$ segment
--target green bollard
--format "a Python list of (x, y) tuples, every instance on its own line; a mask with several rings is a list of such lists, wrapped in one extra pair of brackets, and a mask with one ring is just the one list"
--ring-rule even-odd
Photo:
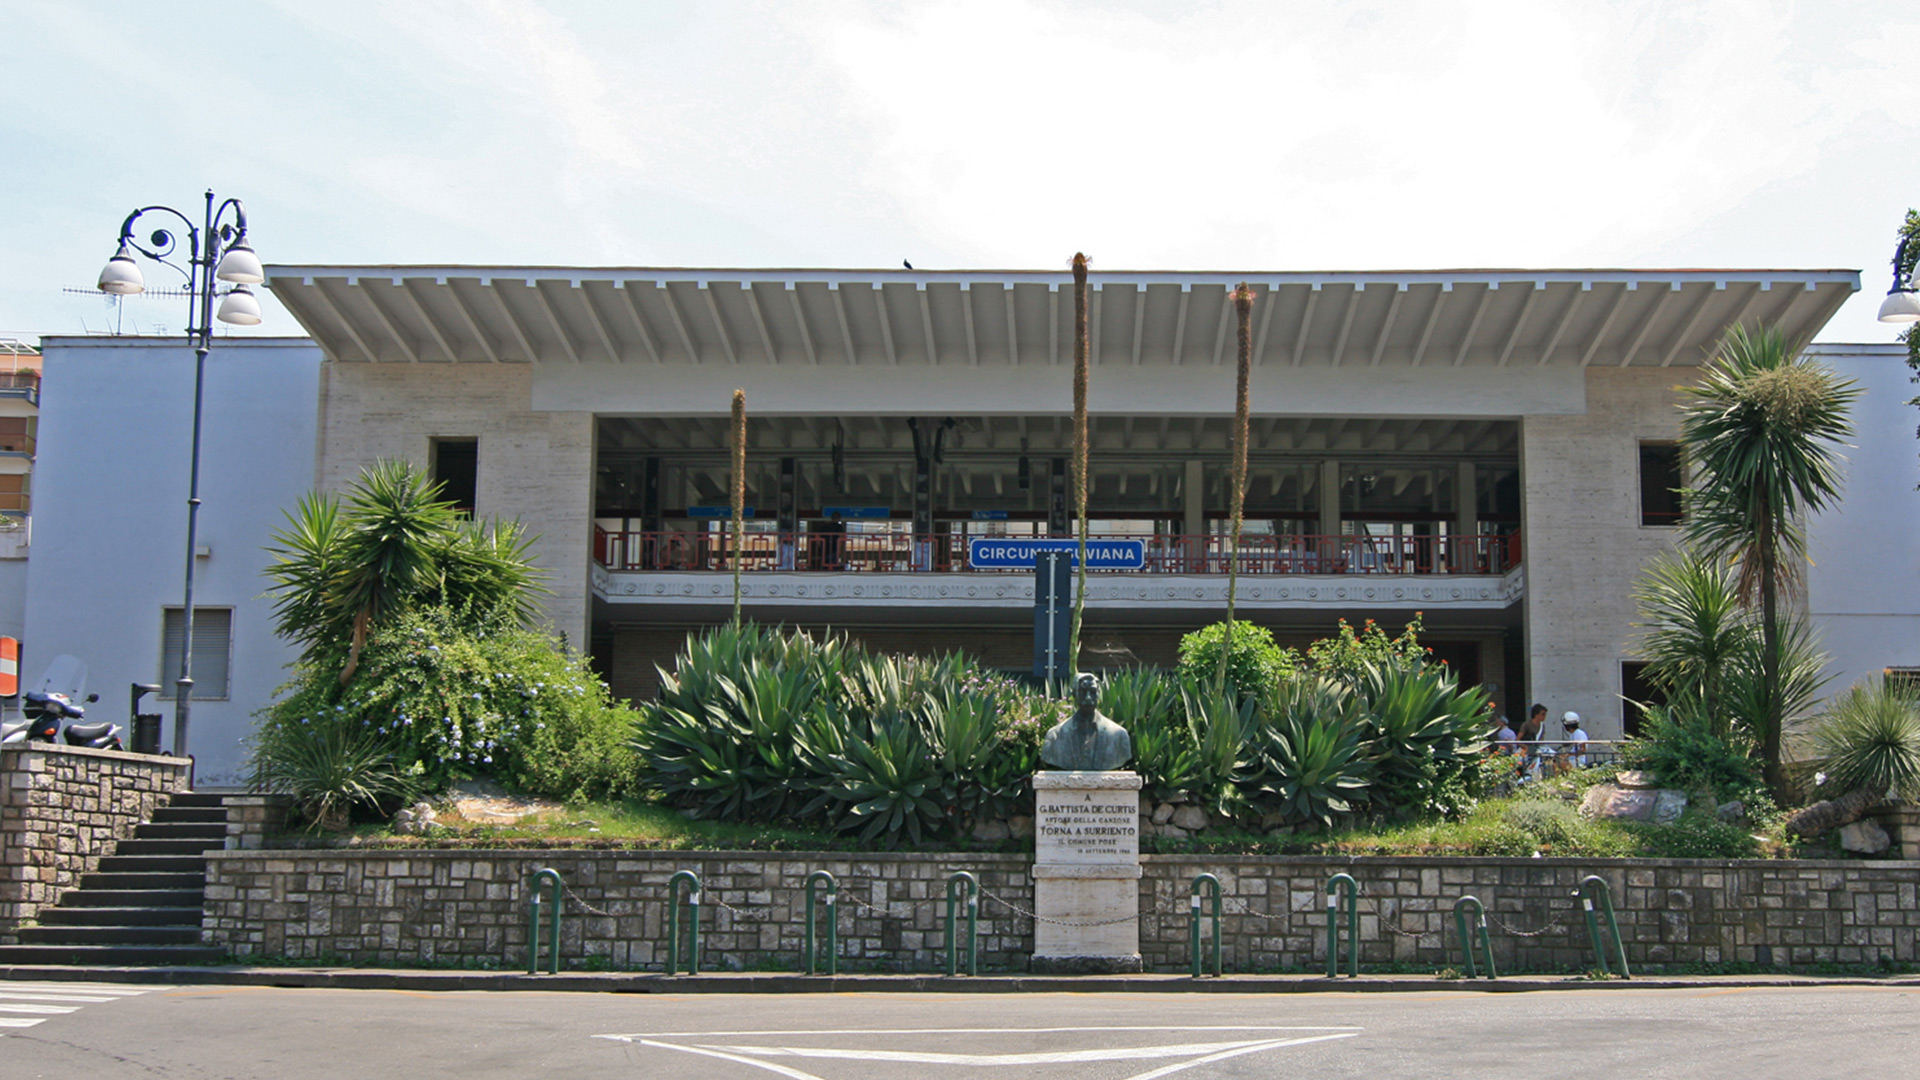
[(824, 900), (827, 916), (826, 946), (827, 950), (826, 967), (828, 976), (837, 975), (837, 881), (829, 871), (817, 870), (808, 877), (805, 890), (804, 973), (811, 976), (816, 973), (817, 954), (816, 947), (816, 885), (825, 882)]
[(1607, 884), (1601, 877), (1590, 875), (1583, 879), (1573, 895), (1581, 899), (1591, 942), (1602, 974), (1611, 975), (1596, 916), (1593, 894), (1597, 885), (1597, 891), (1614, 944), (1622, 978), (1630, 979), (1631, 975)]
[[(1458, 899), (1453, 908), (1454, 921), (1465, 959), (1465, 968), (1468, 979), (1478, 977), (1474, 956), (1475, 934), (1482, 950), (1487, 978), (1491, 979), (1498, 978), (1490, 943), (1488, 924), (1483, 905), (1477, 898), (1471, 895), (1465, 895)], [(1463, 909), (1470, 904), (1475, 913), (1475, 921), (1470, 927)]]
[(1203, 902), (1201, 894), (1203, 886), (1210, 886), (1212, 906), (1212, 967), (1214, 977), (1222, 976), (1221, 897), (1221, 885), (1216, 876), (1210, 873), (1200, 873), (1193, 881), (1190, 899), (1190, 949), (1192, 978), (1202, 978), (1201, 921)]
[(692, 870), (680, 870), (669, 879), (669, 929), (668, 956), (666, 974), (675, 975), (679, 970), (679, 937), (681, 883), (687, 884), (686, 901), (689, 914), (688, 953), (687, 974), (698, 974), (699, 956), (699, 915), (701, 900), (700, 878)]
[(558, 974), (562, 909), (562, 880), (557, 871), (549, 867), (537, 871), (530, 879), (529, 927), (528, 938), (528, 974), (537, 974), (541, 940), (541, 888), (547, 889), (547, 905), (549, 909), (549, 974)]
[(967, 945), (967, 974), (977, 977), (977, 916), (979, 887), (977, 879), (970, 872), (960, 871), (950, 876), (947, 885), (946, 941), (947, 947), (947, 975), (951, 977), (958, 975), (956, 906), (961, 892), (966, 893)]
[(1345, 873), (1338, 873), (1329, 878), (1327, 885), (1327, 973), (1329, 978), (1338, 978), (1339, 954), (1338, 943), (1337, 898), (1344, 889), (1348, 920), (1349, 964), (1349, 977), (1357, 977), (1359, 956), (1358, 923), (1358, 885), (1356, 879)]

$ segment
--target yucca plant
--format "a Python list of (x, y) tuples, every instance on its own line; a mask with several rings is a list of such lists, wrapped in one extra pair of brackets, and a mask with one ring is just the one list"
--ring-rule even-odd
[(1828, 788), (1841, 794), (1801, 810), (1786, 823), (1787, 830), (1803, 836), (1815, 836), (1858, 819), (1876, 804), (1890, 798), (1912, 801), (1920, 798), (1920, 700), (1908, 687), (1880, 679), (1853, 686), (1830, 705), (1812, 730), (1812, 742)]
[(394, 741), (354, 720), (343, 720), (325, 712), (311, 717), (268, 721), (256, 729), (251, 743), (250, 786), (254, 791), (288, 795), (313, 828), (335, 832), (347, 828), (355, 809), (378, 812), (413, 798), (418, 790), (413, 778), (397, 767)]
[(1839, 443), (1853, 432), (1847, 413), (1861, 389), (1829, 369), (1799, 357), (1799, 343), (1789, 342), (1777, 328), (1754, 330), (1736, 324), (1727, 333), (1698, 385), (1685, 389), (1681, 433), (1683, 453), (1696, 474), (1697, 487), (1686, 494), (1685, 536), (1707, 557), (1736, 562), (1740, 593), (1757, 599), (1761, 612), (1761, 679), (1765, 692), (1757, 730), (1768, 783), (1778, 790), (1786, 705), (1780, 682), (1782, 656), (1779, 596), (1798, 587), (1806, 552), (1804, 516), (1824, 509), (1839, 497)]

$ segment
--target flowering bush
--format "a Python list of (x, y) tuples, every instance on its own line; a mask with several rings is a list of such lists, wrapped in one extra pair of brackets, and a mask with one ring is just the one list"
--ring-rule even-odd
[(529, 793), (567, 799), (602, 797), (623, 791), (632, 774), (630, 739), (633, 713), (617, 705), (580, 657), (563, 652), (545, 635), (494, 621), (469, 619), (440, 606), (415, 610), (372, 634), (363, 652), (357, 677), (342, 688), (329, 657), (318, 663), (300, 663), (278, 702), (263, 711), (252, 744), (257, 777), (315, 724), (342, 725), (377, 741), (422, 790), (437, 791), (458, 779), (487, 774)]

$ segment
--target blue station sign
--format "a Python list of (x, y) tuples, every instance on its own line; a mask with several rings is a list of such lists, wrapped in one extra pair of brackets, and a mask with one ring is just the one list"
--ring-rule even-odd
[[(1078, 550), (1078, 541), (1067, 538), (973, 538), (969, 545), (970, 566), (981, 569), (1031, 569), (1035, 564), (1037, 552), (1066, 552), (1071, 563)], [(1090, 539), (1086, 543), (1088, 569), (1143, 569), (1145, 565), (1145, 543), (1137, 539)]]

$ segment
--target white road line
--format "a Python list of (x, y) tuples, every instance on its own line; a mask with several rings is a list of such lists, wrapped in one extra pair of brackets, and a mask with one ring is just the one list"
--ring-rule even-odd
[(38, 993), (27, 993), (0, 991), (0, 1000), (43, 1001), (52, 1001), (86, 1003), (102, 1003), (120, 1000), (120, 998), (89, 995)]
[(1250, 1047), (1225, 1051), (1187, 1062), (1167, 1066), (1131, 1077), (1126, 1080), (1155, 1080), (1186, 1069), (1259, 1051), (1303, 1044), (1355, 1037), (1359, 1032), (1342, 1033), (1266, 1043)]
[(158, 987), (129, 988), (107, 984), (85, 984), (30, 981), (0, 981), (0, 986), (27, 992), (72, 992), (104, 995), (112, 997), (127, 997), (143, 995), (153, 990), (169, 988)]
[(700, 1047), (658, 1042), (650, 1039), (641, 1038), (636, 1041), (643, 1045), (676, 1050), (730, 1061), (757, 1067), (794, 1080), (823, 1080), (823, 1078), (778, 1064)]
[(1064, 1051), (972, 1054), (963, 1053), (800, 1047), (766, 1047), (735, 1045), (709, 1045), (704, 1048), (761, 1057), (789, 1056), (807, 1058), (973, 1066), (1010, 1066), (1134, 1060), (1201, 1055), (1284, 1043), (1266, 1039), (1226, 1042), (1171, 1044)]
[(1074, 1033), (1167, 1032), (1357, 1032), (1363, 1029), (1355, 1025), (1282, 1026), (1268, 1025), (1191, 1025), (1187, 1026), (1077, 1026), (1021, 1028), (999, 1027), (975, 1028), (729, 1030), (687, 1032), (604, 1034), (593, 1037), (624, 1041), (659, 1038), (779, 1036), (965, 1034)]
[(0, 1017), (0, 1027), (13, 1028), (21, 1028), (30, 1027), (44, 1022), (44, 1018)]
[(0, 1013), (16, 1013), (54, 1015), (60, 1015), (78, 1011), (78, 1006), (62, 1006), (42, 1004), (32, 1004), (0, 1002)]

